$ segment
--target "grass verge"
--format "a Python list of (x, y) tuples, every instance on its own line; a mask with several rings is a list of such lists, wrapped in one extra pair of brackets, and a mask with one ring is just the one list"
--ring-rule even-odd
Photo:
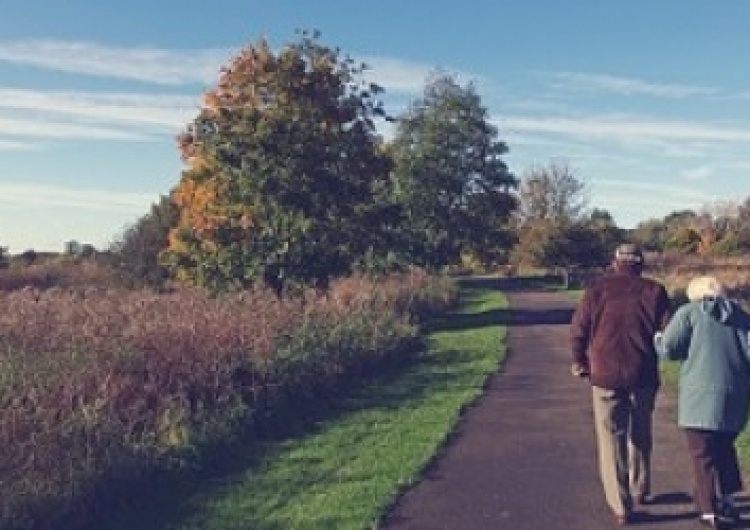
[(415, 482), (454, 428), (464, 408), (480, 395), (487, 379), (505, 357), (505, 329), (499, 325), (500, 311), (507, 306), (504, 296), (490, 285), (467, 281), (462, 284), (462, 304), (458, 311), (432, 322), (427, 351), (415, 362), (397, 373), (371, 381), (335, 402), (306, 434), (256, 445), (234, 456), (233, 470), (174, 487), (151, 497), (148, 503), (128, 510), (96, 525), (99, 530), (120, 530), (136, 528), (143, 530), (223, 530), (236, 529), (271, 530), (362, 529), (375, 527), (400, 492)]

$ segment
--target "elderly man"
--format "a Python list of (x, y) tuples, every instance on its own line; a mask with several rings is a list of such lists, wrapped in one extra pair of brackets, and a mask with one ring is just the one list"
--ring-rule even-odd
[(659, 382), (658, 363), (653, 341), (654, 334), (665, 327), (671, 315), (669, 298), (665, 288), (656, 281), (642, 277), (645, 256), (636, 245), (623, 244), (616, 249), (612, 271), (591, 283), (574, 313), (571, 325), (571, 341), (574, 375), (588, 378), (593, 389), (593, 408), (600, 474), (606, 500), (619, 525), (631, 522), (634, 505), (647, 502), (650, 491), (650, 463), (652, 447), (652, 418)]

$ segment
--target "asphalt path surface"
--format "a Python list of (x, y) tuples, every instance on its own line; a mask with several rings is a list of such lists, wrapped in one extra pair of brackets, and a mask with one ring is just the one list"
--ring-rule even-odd
[[(497, 283), (508, 295), (511, 307), (500, 316), (508, 328), (509, 356), (504, 366), (490, 378), (484, 394), (465, 414), (450, 440), (426, 472), (423, 480), (401, 497), (381, 526), (381, 530), (478, 530), (503, 529), (526, 530), (599, 530), (618, 527), (605, 502), (597, 468), (590, 388), (587, 381), (571, 377), (568, 332), (573, 303), (565, 294), (521, 285), (511, 281)], [(699, 528), (691, 498), (692, 482), (689, 460), (683, 436), (675, 424), (675, 396), (665, 388), (658, 396), (655, 417), (652, 491), (655, 501), (637, 512), (637, 520), (627, 527), (647, 529), (679, 530)], [(750, 506), (747, 499), (740, 499), (744, 520), (737, 528), (750, 528)]]

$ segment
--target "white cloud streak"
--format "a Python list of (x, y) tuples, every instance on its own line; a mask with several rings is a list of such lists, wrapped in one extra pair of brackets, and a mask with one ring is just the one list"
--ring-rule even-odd
[(591, 182), (591, 190), (596, 206), (612, 212), (618, 212), (616, 220), (619, 225), (625, 227), (634, 227), (637, 223), (652, 218), (661, 218), (672, 212), (687, 209), (697, 210), (706, 205), (721, 200), (720, 196), (698, 188), (657, 182), (646, 182), (634, 180), (616, 179), (597, 179)]
[(657, 140), (673, 140), (746, 142), (750, 141), (750, 129), (744, 128), (718, 126), (705, 123), (634, 118), (625, 116), (604, 116), (588, 118), (553, 117), (533, 117), (512, 116), (503, 118), (500, 124), (503, 128), (526, 133), (551, 133), (591, 139), (607, 139), (636, 144)]
[(699, 181), (707, 179), (715, 173), (715, 167), (708, 165), (704, 165), (696, 167), (685, 170), (682, 174), (685, 179), (689, 181)]
[[(600, 187), (614, 192), (621, 196), (624, 201), (631, 200), (636, 201), (636, 204), (646, 198), (651, 198), (655, 200), (662, 201), (666, 199), (675, 201), (696, 202), (702, 202), (716, 197), (704, 190), (689, 188), (685, 186), (655, 182), (646, 182), (628, 179), (596, 179), (594, 186), (598, 191)], [(633, 192), (644, 192), (642, 194)]]
[(368, 65), (369, 70), (365, 72), (365, 77), (385, 88), (386, 93), (392, 92), (409, 95), (417, 95), (423, 92), (426, 80), (433, 69), (425, 65), (389, 58), (371, 56), (362, 60)]
[[(0, 61), (48, 70), (102, 77), (124, 79), (162, 85), (176, 85), (197, 84), (213, 86), (217, 81), (220, 68), (226, 64), (239, 52), (241, 48), (201, 49), (179, 51), (150, 48), (120, 48), (89, 42), (46, 39), (30, 39), (19, 41), (0, 41)], [(365, 78), (378, 83), (389, 91), (405, 94), (420, 94), (423, 90), (427, 76), (436, 68), (423, 64), (378, 56), (366, 56), (363, 60), (369, 67)]]
[(36, 184), (26, 184), (0, 183), (0, 204), (16, 207), (28, 208), (43, 207), (63, 207), (77, 210), (81, 209), (91, 211), (132, 213), (137, 212), (145, 212), (147, 207), (158, 198), (158, 194), (116, 192), (100, 190), (63, 188), (59, 186)]
[(163, 85), (198, 84), (214, 83), (217, 78), (220, 66), (231, 58), (235, 51), (228, 49), (217, 49), (172, 51), (150, 48), (126, 48), (110, 47), (88, 42), (55, 40), (51, 39), (31, 39), (19, 41), (0, 41), (0, 61), (49, 70), (103, 77), (124, 79)]
[(86, 124), (49, 119), (49, 117), (39, 117), (11, 118), (0, 116), (0, 129), (2, 136), (16, 138), (20, 137), (29, 138), (113, 140), (126, 141), (146, 141), (152, 139), (150, 135), (140, 132), (109, 126)]
[(596, 91), (632, 95), (641, 95), (664, 98), (678, 99), (697, 96), (715, 96), (719, 94), (719, 90), (709, 87), (672, 84), (663, 84), (653, 83), (638, 79), (608, 75), (567, 72), (551, 73), (553, 79), (552, 88), (570, 91)]
[(38, 111), (47, 114), (63, 114), (78, 118), (106, 122), (138, 124), (173, 130), (179, 125), (185, 124), (188, 119), (197, 113), (199, 101), (197, 97), (178, 95), (160, 95), (129, 93), (103, 93), (72, 91), (48, 91), (6, 88), (0, 87), (0, 109), (10, 109), (24, 111)]
[(433, 73), (444, 73), (451, 76), (459, 83), (463, 85), (469, 82), (476, 84), (482, 81), (482, 77), (465, 72), (442, 68), (437, 65), (432, 66), (421, 63), (385, 57), (369, 56), (362, 61), (369, 66), (369, 70), (365, 72), (365, 76), (368, 81), (373, 81), (385, 89), (386, 95), (391, 94), (413, 97), (421, 97), (428, 81)]
[(0, 151), (20, 151), (33, 150), (37, 148), (37, 146), (31, 143), (9, 140), (0, 140)]

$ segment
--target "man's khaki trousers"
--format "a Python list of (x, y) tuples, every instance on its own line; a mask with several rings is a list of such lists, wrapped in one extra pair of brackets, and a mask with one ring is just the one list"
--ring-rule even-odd
[(633, 496), (644, 496), (649, 494), (651, 484), (652, 418), (657, 390), (656, 388), (645, 388), (630, 390), (612, 390), (593, 386), (593, 406), (600, 475), (604, 490), (606, 501), (614, 513), (620, 515), (629, 513), (633, 507)]

